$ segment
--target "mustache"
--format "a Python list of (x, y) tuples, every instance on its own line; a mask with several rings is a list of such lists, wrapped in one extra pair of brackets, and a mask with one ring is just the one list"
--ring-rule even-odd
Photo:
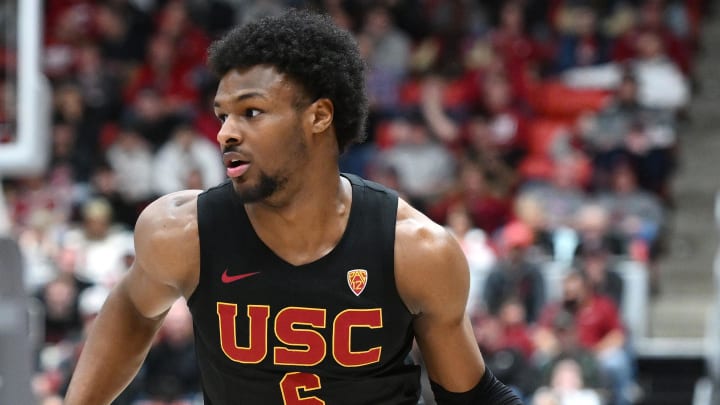
[(233, 152), (240, 153), (240, 149), (235, 146), (231, 145), (226, 145), (222, 147), (222, 153)]

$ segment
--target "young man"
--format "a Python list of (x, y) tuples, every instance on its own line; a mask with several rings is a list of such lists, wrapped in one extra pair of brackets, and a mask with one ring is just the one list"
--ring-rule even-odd
[(125, 386), (139, 369), (165, 313), (179, 297), (184, 296), (192, 313), (206, 405), (267, 404), (417, 404), (419, 388), (418, 367), (405, 363), (414, 337), (422, 351), (439, 404), (520, 404), (519, 400), (486, 370), (464, 310), (468, 289), (468, 268), (462, 252), (451, 236), (384, 187), (338, 172), (338, 155), (351, 143), (361, 140), (367, 111), (362, 62), (351, 34), (336, 28), (328, 18), (297, 11), (237, 28), (211, 47), (210, 66), (221, 78), (215, 100), (215, 112), (223, 124), (218, 136), (229, 181), (205, 192), (185, 191), (159, 198), (140, 215), (135, 232), (136, 262), (108, 299), (85, 346), (66, 398), (66, 405), (108, 404)]

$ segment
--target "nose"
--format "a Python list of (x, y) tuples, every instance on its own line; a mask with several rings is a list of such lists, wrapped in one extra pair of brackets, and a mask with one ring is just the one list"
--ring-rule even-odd
[(222, 125), (216, 137), (217, 140), (220, 145), (223, 146), (242, 143), (243, 138), (236, 126), (233, 126), (229, 117)]

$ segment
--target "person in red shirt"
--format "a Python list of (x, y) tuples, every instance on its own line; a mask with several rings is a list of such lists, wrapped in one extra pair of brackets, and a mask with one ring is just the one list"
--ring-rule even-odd
[(525, 396), (531, 394), (537, 387), (538, 370), (534, 365), (532, 360), (535, 349), (534, 344), (531, 338), (530, 327), (525, 320), (525, 309), (523, 303), (514, 296), (503, 302), (497, 315), (492, 315), (488, 313), (477, 314), (473, 320), (473, 327), (478, 344), (490, 369), (497, 375), (502, 377), (504, 382)]
[(539, 350), (548, 351), (557, 350), (559, 345), (558, 338), (552, 330), (558, 317), (570, 315), (579, 346), (594, 353), (604, 374), (612, 384), (613, 405), (630, 405), (629, 392), (633, 382), (632, 361), (626, 349), (626, 331), (618, 309), (609, 297), (593, 293), (588, 278), (582, 273), (574, 271), (568, 274), (563, 281), (561, 301), (547, 305), (541, 314), (536, 333), (536, 340)]

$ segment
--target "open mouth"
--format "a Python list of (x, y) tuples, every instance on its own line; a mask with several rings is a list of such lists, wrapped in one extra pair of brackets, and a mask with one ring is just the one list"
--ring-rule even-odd
[(228, 151), (223, 153), (222, 157), (223, 163), (226, 168), (236, 168), (245, 164), (249, 163), (249, 160), (244, 156), (238, 152), (232, 151)]
[(247, 162), (242, 160), (236, 159), (232, 160), (231, 160), (227, 163), (227, 167), (230, 168), (236, 168), (244, 164), (249, 163)]
[(223, 163), (226, 168), (228, 177), (232, 178), (236, 178), (242, 176), (247, 170), (250, 165), (249, 160), (246, 160), (244, 156), (237, 152), (231, 151), (223, 153)]

